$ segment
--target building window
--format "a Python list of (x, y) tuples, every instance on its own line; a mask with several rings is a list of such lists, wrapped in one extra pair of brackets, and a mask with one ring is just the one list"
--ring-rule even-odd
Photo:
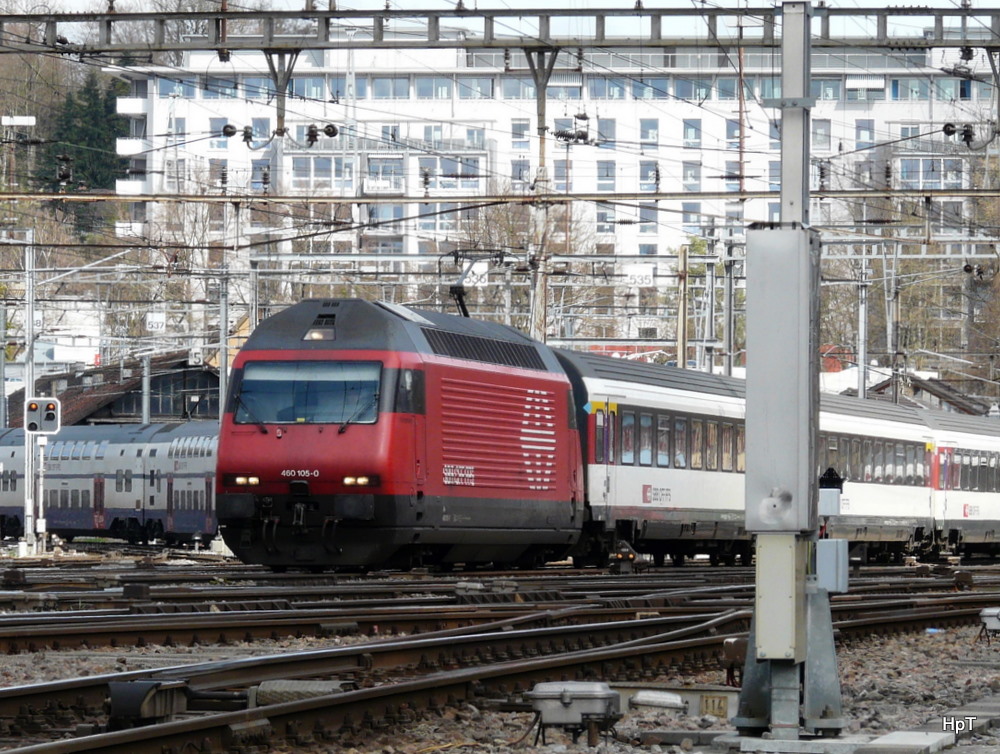
[(712, 85), (710, 79), (702, 79), (676, 78), (674, 83), (675, 87), (675, 94), (678, 99), (701, 102), (710, 98)]
[(657, 161), (640, 161), (639, 166), (639, 191), (658, 191), (660, 182), (660, 175)]
[(237, 84), (236, 80), (218, 77), (206, 76), (203, 94), (203, 99), (232, 98), (236, 96)]
[(598, 146), (604, 148), (615, 148), (616, 136), (616, 123), (615, 119), (601, 118), (597, 118), (597, 137), (599, 142)]
[(298, 98), (325, 101), (325, 81), (323, 77), (293, 77), (289, 83), (288, 91), (291, 95)]
[(771, 119), (769, 122), (769, 148), (773, 150), (780, 150), (781, 146), (781, 126), (780, 119)]
[(251, 122), (253, 139), (253, 146), (256, 148), (262, 147), (271, 137), (270, 118), (252, 118)]
[(684, 232), (694, 235), (700, 235), (701, 231), (701, 207), (700, 202), (684, 202), (682, 205), (682, 228)]
[(927, 78), (901, 78), (891, 80), (890, 89), (890, 96), (892, 100), (901, 101), (917, 101), (929, 99), (929, 83)]
[(633, 97), (638, 100), (667, 99), (669, 94), (669, 80), (665, 77), (654, 77), (633, 81), (632, 85)]
[(719, 77), (716, 81), (717, 98), (720, 100), (733, 100), (737, 99), (737, 95), (738, 89), (736, 77)]
[(768, 173), (769, 191), (779, 191), (781, 187), (781, 161), (769, 161), (768, 166)]
[(727, 191), (739, 191), (740, 187), (741, 174), (741, 170), (739, 161), (725, 161), (725, 186)]
[(530, 161), (526, 159), (515, 159), (511, 161), (511, 183), (518, 187), (523, 187), (530, 182)]
[(521, 77), (504, 77), (502, 80), (502, 95), (504, 99), (534, 99), (536, 95), (534, 82), (529, 78)]
[(683, 119), (683, 146), (689, 148), (701, 148), (702, 134), (701, 119)]
[(560, 191), (568, 191), (572, 190), (571, 180), (569, 176), (569, 169), (570, 162), (567, 160), (555, 160), (553, 167), (553, 175), (555, 190)]
[(209, 123), (209, 130), (212, 136), (209, 142), (209, 147), (213, 149), (227, 149), (229, 145), (229, 139), (222, 134), (223, 129), (228, 123), (228, 118), (210, 118)]
[(701, 190), (701, 165), (697, 162), (682, 162), (682, 186), (684, 191), (696, 192)]
[(821, 150), (825, 151), (831, 149), (831, 121), (826, 119), (815, 119), (811, 121), (811, 147), (815, 150)]
[(644, 118), (639, 120), (640, 149), (645, 150), (655, 150), (658, 146), (658, 126), (659, 120), (656, 118)]
[(528, 135), (531, 122), (527, 119), (513, 119), (511, 126), (512, 149), (529, 149)]
[(727, 149), (734, 150), (739, 149), (740, 139), (740, 121), (733, 119), (727, 119), (726, 124), (726, 143)]
[(494, 96), (494, 87), (495, 83), (493, 77), (478, 77), (460, 76), (457, 80), (457, 91), (460, 99), (492, 99)]
[(638, 246), (638, 254), (641, 256), (656, 256), (658, 252), (658, 248), (656, 244), (640, 243)]
[(639, 202), (639, 233), (646, 234), (653, 234), (657, 232), (657, 224), (658, 218), (657, 207), (654, 202)]
[(268, 158), (267, 159), (253, 160), (251, 166), (251, 188), (254, 190), (267, 190), (270, 186), (270, 167)]
[(329, 92), (331, 97), (338, 102), (342, 99), (365, 99), (367, 96), (367, 78), (363, 77), (355, 77), (353, 84), (353, 91), (351, 91), (350, 84), (348, 77), (342, 76), (331, 76), (328, 81), (329, 85)]
[(596, 231), (599, 233), (614, 233), (615, 229), (615, 209), (614, 205), (606, 203), (598, 203), (596, 209)]
[(196, 95), (196, 84), (194, 79), (186, 78), (175, 79), (165, 78), (160, 78), (157, 80), (158, 88), (158, 94), (160, 98), (176, 97), (186, 99), (194, 99)]
[(619, 100), (625, 98), (626, 87), (624, 79), (613, 77), (590, 77), (588, 80), (588, 91), (590, 99), (609, 100)]
[(855, 149), (865, 149), (873, 147), (875, 143), (874, 123), (874, 119), (855, 119)]
[(372, 82), (372, 91), (374, 99), (409, 99), (409, 81), (408, 77), (373, 77)]
[(442, 77), (438, 77), (416, 76), (414, 82), (414, 86), (417, 99), (451, 99), (452, 93), (452, 82), (450, 78)]
[(270, 99), (274, 96), (275, 92), (272, 82), (269, 78), (257, 77), (248, 77), (243, 79), (243, 88), (246, 99)]
[(597, 161), (597, 191), (614, 191), (616, 182), (616, 165), (615, 161)]
[(811, 83), (811, 94), (818, 100), (823, 100), (832, 101), (841, 99), (842, 83), (840, 79), (814, 79)]

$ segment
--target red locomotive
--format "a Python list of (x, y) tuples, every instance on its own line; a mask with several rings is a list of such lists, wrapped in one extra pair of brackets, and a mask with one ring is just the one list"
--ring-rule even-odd
[(487, 562), (525, 566), (564, 556), (581, 536), (583, 508), (583, 466), (569, 381), (552, 351), (509, 327), (485, 322), (352, 299), (304, 301), (260, 323), (235, 360), (218, 450), (217, 510), (225, 542), (243, 561), (283, 568), (405, 567)]

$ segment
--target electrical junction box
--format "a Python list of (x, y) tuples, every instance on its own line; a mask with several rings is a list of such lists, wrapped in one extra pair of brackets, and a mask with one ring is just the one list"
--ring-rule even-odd
[(806, 615), (805, 576), (808, 541), (791, 534), (762, 534), (757, 537), (756, 552), (756, 581), (755, 604), (756, 628), (755, 633), (757, 660), (775, 660), (799, 663), (805, 661), (806, 645)]
[(820, 488), (818, 500), (818, 512), (821, 517), (827, 517), (838, 516), (840, 513), (840, 502), (841, 494), (840, 490), (833, 488)]
[(818, 233), (802, 227), (781, 225), (764, 227), (754, 225), (747, 231), (746, 276), (746, 347), (748, 358), (746, 386), (746, 430), (745, 527), (748, 532), (814, 532), (817, 528), (816, 446), (818, 429), (818, 302), (820, 247)]
[(612, 690), (607, 683), (566, 681), (537, 683), (527, 696), (532, 699), (532, 707), (540, 716), (540, 722), (544, 726), (585, 727), (588, 721), (603, 721), (612, 723), (621, 717), (621, 701), (619, 692)]
[(817, 586), (824, 589), (831, 594), (848, 593), (849, 567), (849, 558), (848, 541), (844, 539), (822, 539), (817, 542), (816, 555)]

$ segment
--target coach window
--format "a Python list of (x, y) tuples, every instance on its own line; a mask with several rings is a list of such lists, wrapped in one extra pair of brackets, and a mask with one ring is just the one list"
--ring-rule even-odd
[(852, 438), (850, 445), (851, 448), (850, 453), (851, 460), (850, 465), (850, 478), (854, 480), (863, 480), (863, 466), (861, 460), (862, 456), (861, 451), (861, 440)]
[(117, 492), (122, 492), (124, 488), (124, 471), (120, 469), (116, 470), (116, 488), (115, 486)]
[(665, 415), (657, 415), (657, 432), (656, 465), (662, 468), (670, 468), (670, 417)]
[(875, 441), (873, 445), (873, 481), (880, 484), (884, 479), (884, 470), (883, 443), (880, 441)]
[(95, 451), (95, 459), (100, 460), (105, 458), (109, 443), (108, 441), (102, 441)]
[(939, 452), (938, 465), (937, 488), (943, 490), (949, 489), (950, 474), (949, 471), (949, 454), (942, 450)]
[(70, 493), (70, 506), (74, 509), (78, 509), (80, 505), (80, 489), (73, 489)]
[(133, 473), (132, 470), (125, 470), (124, 480), (126, 492), (131, 492), (132, 490)]
[(595, 414), (594, 459), (594, 463), (603, 463), (605, 459), (606, 436), (605, 427), (605, 413), (604, 409), (598, 409)]
[(651, 466), (653, 450), (652, 445), (653, 423), (653, 418), (651, 414), (640, 414), (639, 442), (639, 464), (643, 466)]
[(705, 447), (705, 469), (714, 471), (718, 469), (719, 447), (719, 440), (718, 423), (713, 421), (708, 421), (705, 425), (706, 440)]
[(85, 489), (81, 491), (81, 508), (90, 508), (90, 490)]
[(903, 484), (906, 480), (906, 475), (905, 471), (906, 465), (906, 453), (904, 444), (900, 443), (895, 443), (895, 469), (893, 483), (898, 484)]
[(77, 443), (73, 443), (72, 449), (71, 460), (80, 460), (82, 455), (83, 447), (84, 443), (81, 442)]
[(691, 469), (699, 469), (703, 468), (704, 436), (704, 424), (702, 420), (691, 419), (690, 465)]
[(687, 447), (688, 441), (687, 420), (683, 418), (675, 418), (674, 423), (674, 468), (687, 468)]
[(736, 471), (740, 473), (745, 473), (746, 469), (745, 447), (746, 445), (745, 424), (738, 424), (736, 427)]
[(621, 463), (624, 465), (634, 465), (635, 461), (635, 414), (632, 412), (622, 412), (621, 417)]
[(733, 471), (733, 425), (728, 423), (722, 424), (721, 445), (721, 467), (722, 471)]
[(994, 493), (998, 491), (997, 476), (997, 470), (998, 466), (997, 461), (997, 453), (991, 453), (989, 461), (989, 491)]

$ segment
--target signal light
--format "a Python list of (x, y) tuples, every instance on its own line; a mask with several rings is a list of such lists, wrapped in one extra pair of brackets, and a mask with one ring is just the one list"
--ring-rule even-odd
[(44, 399), (40, 398), (31, 398), (25, 405), (23, 425), (27, 433), (44, 434), (53, 434), (59, 432), (61, 421), (61, 408), (60, 403), (57, 399), (51, 398)]

